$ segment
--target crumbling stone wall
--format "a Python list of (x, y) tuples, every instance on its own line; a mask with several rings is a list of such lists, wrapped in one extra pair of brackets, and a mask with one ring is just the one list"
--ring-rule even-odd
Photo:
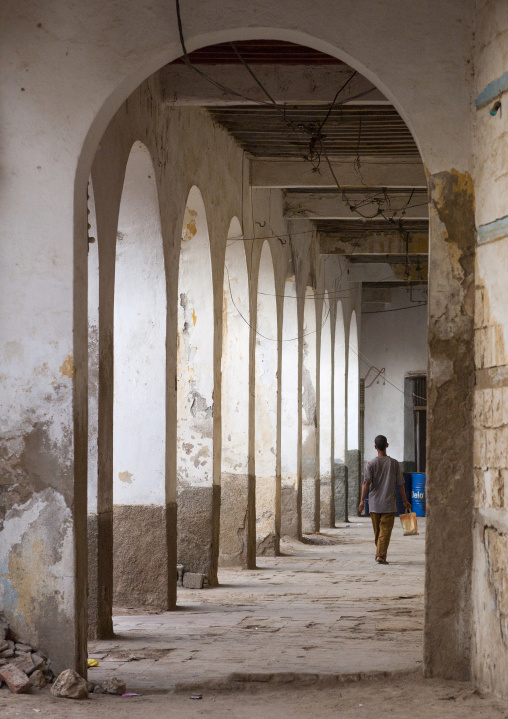
[(508, 327), (506, 270), (508, 259), (508, 177), (506, 170), (508, 139), (506, 123), (508, 48), (506, 42), (508, 27), (508, 9), (505, 4), (486, 0), (478, 0), (475, 57), (475, 168), (477, 244), (476, 253), (475, 355), (476, 375), (474, 418), (474, 466), (475, 478), (474, 501), (473, 627), (472, 672), (475, 682), (483, 689), (508, 698), (507, 627), (506, 623), (508, 595), (506, 568), (508, 563), (508, 386)]

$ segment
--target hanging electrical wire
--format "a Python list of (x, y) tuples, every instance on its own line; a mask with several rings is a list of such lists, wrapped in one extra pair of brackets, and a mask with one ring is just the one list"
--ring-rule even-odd
[[(322, 132), (334, 108), (343, 104), (346, 100), (339, 101), (339, 97), (358, 73), (353, 72), (339, 88), (327, 109), (326, 115), (318, 126), (312, 124), (296, 123), (288, 116), (286, 106), (281, 107), (275, 100), (240, 53), (234, 43), (230, 43), (232, 50), (268, 99), (265, 101), (249, 97), (215, 80), (192, 63), (186, 49), (179, 0), (175, 0), (179, 35), (185, 64), (199, 75), (222, 91), (252, 103), (273, 107), (281, 116), (288, 131), (297, 135), (299, 130), (308, 135), (308, 154), (300, 152), (303, 158), (311, 163), (314, 171), (318, 171), (323, 154), (338, 191), (347, 207), (365, 221), (379, 217), (396, 226), (408, 248), (409, 233), (403, 227), (401, 218), (396, 222), (397, 214), (404, 215), (410, 204), (416, 188), (412, 189), (408, 200), (402, 208), (393, 209), (386, 188), (382, 190), (384, 201), (392, 215), (388, 217), (381, 208), (380, 193), (375, 193), (370, 200), (370, 204), (377, 206), (376, 212), (370, 216), (360, 212), (360, 207), (368, 206), (369, 202), (365, 198), (356, 204), (351, 200), (346, 191), (340, 184), (332, 165), (324, 144), (326, 137)], [(272, 231), (272, 236), (247, 238), (230, 238), (229, 246), (238, 241), (252, 241), (277, 239), (281, 244), (285, 244), (284, 236), (291, 240), (291, 234), (312, 234), (313, 230), (300, 233), (277, 234)], [(360, 175), (361, 118), (360, 118), (357, 151), (354, 166)], [(346, 101), (368, 94), (370, 90), (350, 98)], [(359, 245), (360, 239), (354, 244), (352, 255)], [(239, 314), (253, 330), (257, 332), (243, 316)], [(299, 140), (297, 145), (301, 151)]]

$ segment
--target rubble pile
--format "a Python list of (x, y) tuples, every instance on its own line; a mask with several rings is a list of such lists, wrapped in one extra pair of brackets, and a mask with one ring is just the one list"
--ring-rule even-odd
[(54, 675), (50, 668), (48, 657), (31, 645), (20, 640), (16, 634), (11, 630), (7, 622), (0, 616), (0, 688), (5, 683), (13, 693), (27, 693), (31, 687), (42, 688), (54, 680)]

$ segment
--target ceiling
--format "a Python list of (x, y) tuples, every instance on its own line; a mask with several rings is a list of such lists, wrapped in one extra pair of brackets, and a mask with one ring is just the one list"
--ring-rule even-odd
[(299, 159), (309, 155), (309, 143), (319, 129), (320, 139), (314, 149), (319, 153), (322, 147), (329, 157), (337, 158), (364, 155), (373, 156), (388, 155), (392, 157), (419, 158), (419, 153), (413, 138), (402, 118), (392, 106), (372, 105), (340, 105), (332, 108), (327, 118), (329, 108), (325, 105), (284, 106), (284, 108), (271, 106), (234, 105), (226, 107), (208, 108), (214, 119), (226, 128), (246, 151), (257, 157), (278, 157)]
[[(304, 77), (324, 77), (324, 82), (333, 82), (318, 102), (312, 102), (312, 90), (296, 102), (284, 102), (277, 98), (277, 105), (271, 105), (265, 94), (262, 101), (222, 104), (207, 103), (207, 108), (214, 120), (227, 130), (250, 156), (267, 160), (308, 161), (312, 168), (322, 169), (328, 162), (349, 160), (354, 163), (358, 177), (354, 186), (344, 188), (353, 205), (355, 193), (371, 194), (373, 199), (362, 205), (362, 215), (374, 217), (366, 221), (355, 212), (348, 221), (338, 212), (335, 219), (332, 201), (332, 216), (313, 220), (321, 239), (322, 252), (344, 254), (355, 264), (371, 265), (374, 273), (381, 262), (397, 268), (406, 263), (405, 275), (409, 276), (409, 266), (418, 267), (418, 276), (426, 275), (428, 255), (428, 220), (422, 219), (426, 214), (427, 191), (422, 187), (394, 187), (388, 177), (390, 163), (403, 162), (420, 163), (421, 159), (415, 142), (407, 126), (395, 108), (382, 96), (378, 103), (369, 91), (351, 98), (355, 103), (346, 102), (344, 93), (335, 95), (335, 87), (351, 74), (358, 83), (370, 83), (340, 60), (309, 48), (285, 42), (284, 41), (241, 41), (233, 43), (238, 53), (252, 71), (251, 76), (267, 80), (284, 77), (298, 87), (308, 87), (301, 82)], [(202, 72), (221, 73), (220, 65), (244, 65), (229, 42), (191, 52), (189, 58)], [(362, 185), (362, 160), (368, 159), (387, 167), (386, 192), (381, 182), (375, 187)], [(412, 206), (423, 208), (413, 213), (414, 219), (398, 215), (395, 223), (376, 214), (377, 208), (396, 208), (404, 206), (409, 201)], [(391, 238), (391, 251), (373, 250), (373, 235), (379, 248), (384, 236)], [(315, 187), (297, 189), (299, 199), (308, 197), (311, 205)], [(222, 83), (226, 86), (235, 75), (225, 67)], [(322, 188), (318, 190), (322, 202), (328, 193), (341, 195), (335, 190)], [(388, 283), (372, 281), (365, 275), (366, 285), (384, 287)], [(285, 190), (288, 203), (291, 197), (296, 198), (289, 184)], [(347, 242), (354, 243), (354, 252), (348, 252)], [(318, 66), (341, 66), (327, 70)], [(400, 285), (400, 273), (393, 283)], [(379, 205), (384, 192), (386, 203)], [(318, 76), (316, 72), (330, 74)], [(415, 281), (413, 270), (411, 282)]]
[[(235, 41), (233, 44), (242, 57), (249, 65), (260, 64), (293, 65), (344, 65), (342, 61), (334, 57), (320, 52), (311, 48), (284, 41), (264, 40), (253, 40), (249, 41)], [(242, 64), (234, 50), (231, 43), (223, 43), (199, 49), (188, 54), (192, 64), (205, 65), (230, 64)], [(178, 58), (173, 64), (184, 64), (183, 58)]]

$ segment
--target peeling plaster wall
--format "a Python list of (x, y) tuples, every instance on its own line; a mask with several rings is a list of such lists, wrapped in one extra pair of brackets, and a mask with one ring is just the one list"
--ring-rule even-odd
[[(0, 44), (9, 60), (1, 66), (2, 144), (0, 162), (7, 178), (0, 193), (1, 229), (1, 283), (9, 300), (0, 314), (2, 345), (2, 454), (10, 493), (5, 517), (13, 510), (22, 514), (21, 525), (53, 547), (61, 542), (73, 598), (61, 595), (57, 605), (61, 618), (57, 647), (45, 642), (54, 626), (45, 610), (45, 595), (31, 614), (24, 614), (23, 597), (33, 596), (31, 588), (2, 568), (2, 600), (16, 628), (26, 622), (31, 635), (38, 634), (44, 649), (60, 662), (85, 672), (86, 500), (86, 344), (86, 186), (98, 144), (113, 115), (142, 80), (181, 53), (173, 5), (157, 0), (120, 8), (94, 0), (70, 10), (66, 0), (52, 0), (34, 12), (10, 0), (2, 8)], [(466, 64), (470, 59), (473, 2), (432, 0), (418, 4), (397, 0), (390, 4), (318, 1), (310, 15), (306, 1), (230, 5), (225, 16), (223, 5), (214, 1), (200, 4), (199, 12), (183, 12), (188, 49), (225, 40), (271, 37), (305, 43), (340, 56), (373, 80), (396, 105), (414, 133), (430, 174), (470, 170), (469, 78)], [(209, 203), (223, 214), (223, 238), (232, 215), (240, 213), (241, 152), (217, 129), (211, 130), (202, 112), (162, 113), (154, 124), (154, 106), (149, 96), (142, 103), (146, 120), (138, 124), (139, 136), (159, 134), (158, 173), (166, 201), (162, 210), (169, 289), (168, 337), (176, 337), (176, 282), (182, 209), (191, 184), (211, 177)], [(427, 653), (427, 671), (464, 677), (463, 665), (445, 664), (453, 654), (465, 655), (453, 621), (442, 624), (438, 607), (442, 589), (430, 582), (428, 592), (427, 634), (441, 646), (440, 658)], [(172, 381), (168, 383), (166, 502), (174, 517), (176, 496), (175, 413)], [(448, 247), (436, 215), (432, 222), (432, 249), (446, 300), (458, 315), (461, 296), (451, 291), (462, 283), (445, 263), (439, 272), (440, 246)], [(59, 519), (48, 524), (42, 510), (32, 522), (31, 505), (49, 488), (55, 510), (64, 502), (70, 516), (71, 530)], [(437, 460), (448, 446), (443, 427), (451, 421), (444, 403), (435, 402), (434, 409), (444, 431), (435, 435), (435, 480), (437, 485), (448, 472)], [(43, 565), (38, 569), (52, 602), (60, 589), (60, 579)], [(443, 539), (443, 517), (439, 515), (429, 552), (437, 567)], [(220, 300), (223, 284), (223, 264), (218, 250), (214, 268), (216, 300)], [(28, 560), (13, 533), (2, 551)], [(462, 605), (452, 593), (445, 606), (450, 616), (462, 615)], [(168, 341), (168, 377), (176, 366), (172, 343)], [(471, 386), (454, 382), (457, 397), (471, 391)], [(457, 463), (453, 474), (469, 471), (466, 459)], [(458, 586), (467, 585), (467, 554)], [(460, 436), (461, 422), (453, 418), (451, 435)], [(220, 355), (216, 331), (214, 355), (217, 368)], [(186, 144), (183, 129), (200, 142)], [(214, 477), (220, 477), (220, 458), (214, 460)], [(433, 329), (440, 333), (445, 322), (437, 321)], [(71, 355), (77, 371), (68, 373)], [(185, 187), (170, 181), (177, 174)], [(218, 410), (213, 422), (221, 423)], [(216, 311), (216, 329), (221, 327)]]
[[(374, 439), (379, 434), (383, 434), (388, 438), (390, 455), (402, 463), (404, 459), (404, 376), (410, 372), (426, 373), (427, 353), (427, 305), (397, 311), (372, 313), (366, 312), (362, 313), (361, 355), (360, 372), (363, 377), (367, 376), (365, 395), (365, 448), (364, 463), (377, 456), (374, 446)], [(411, 306), (409, 291), (404, 288), (390, 290), (390, 301), (384, 309), (391, 310)], [(414, 291), (414, 302), (426, 301), (423, 292)], [(386, 370), (371, 386), (367, 387), (382, 367)], [(371, 365), (366, 362), (363, 355), (378, 369), (369, 370)], [(384, 380), (385, 375), (392, 384)]]
[(220, 565), (225, 566), (248, 566), (248, 524), (250, 485), (248, 461), (249, 405), (249, 287), (245, 248), (241, 240), (242, 230), (239, 219), (233, 218), (228, 233), (228, 245), (226, 249), (223, 298), (222, 365), (222, 456), (220, 525)]
[(316, 466), (317, 450), (316, 432), (317, 426), (317, 407), (316, 402), (317, 380), (317, 371), (316, 344), (317, 336), (316, 313), (314, 290), (308, 286), (305, 294), (303, 327), (302, 332), (302, 474), (302, 532), (307, 533), (318, 532), (320, 519), (318, 467)]
[[(87, 528), (89, 546), (88, 561), (88, 608), (89, 626), (96, 628), (98, 621), (98, 586), (99, 580), (95, 558), (98, 553), (98, 457), (99, 381), (99, 261), (97, 235), (97, 224), (92, 182), (88, 187), (89, 196), (88, 207), (89, 236), (91, 240), (88, 249), (88, 454), (87, 477), (87, 505), (88, 509)], [(89, 638), (94, 638), (96, 634), (93, 630)]]
[[(474, 300), (474, 188), (470, 173), (454, 170), (435, 174), (429, 178), (430, 202), (430, 233), (431, 241), (429, 283), (427, 442), (427, 499), (425, 633), (424, 654), (427, 676), (469, 679), (471, 670), (471, 596), (473, 494), (473, 438), (472, 419), (474, 379), (473, 324)], [(443, 546), (454, 546), (454, 561), (450, 562), (442, 551)]]
[(290, 277), (285, 281), (283, 314), (282, 357), (282, 368), (281, 389), (282, 393), (281, 422), (281, 534), (297, 538), (301, 538), (301, 489), (299, 481), (298, 463), (298, 388), (299, 343), (298, 338), (298, 309), (295, 277)]
[(320, 489), (320, 527), (333, 527), (335, 523), (334, 490), (332, 459), (332, 411), (333, 389), (332, 352), (332, 318), (330, 298), (326, 292), (322, 307), (321, 326), (320, 335), (321, 339), (320, 352), (320, 401), (319, 424), (319, 455), (320, 469), (319, 473)]
[(133, 145), (127, 164), (120, 208), (116, 244), (114, 310), (113, 489), (113, 602), (118, 606), (149, 606), (162, 610), (167, 608), (167, 562), (155, 562), (153, 557), (166, 551), (165, 502), (165, 394), (166, 288), (158, 196), (154, 169), (148, 149), (139, 141)]
[(213, 544), (212, 531), (214, 522), (213, 439), (214, 388), (213, 339), (214, 315), (210, 249), (206, 212), (199, 189), (193, 185), (187, 200), (183, 224), (178, 290), (178, 352), (177, 375), (178, 428), (177, 437), (178, 469), (178, 560), (184, 567), (184, 571), (205, 573), (208, 578), (212, 576), (209, 549)]
[[(476, 378), (474, 416), (474, 507), (473, 624), (472, 671), (475, 683), (482, 689), (508, 698), (507, 608), (508, 592), (506, 568), (508, 564), (508, 369), (507, 349), (508, 327), (506, 269), (508, 261), (508, 157), (507, 94), (499, 95), (495, 85), (508, 69), (508, 7), (505, 3), (488, 0), (478, 0), (475, 58), (475, 96), (488, 102), (477, 102), (475, 133), (475, 173), (477, 244), (476, 255), (475, 352)], [(489, 112), (496, 100), (501, 100), (502, 108), (494, 117)]]
[(348, 483), (348, 510), (350, 516), (357, 516), (360, 496), (361, 478), (359, 434), (359, 342), (361, 327), (358, 313), (354, 309), (350, 317), (348, 337), (347, 384), (347, 452), (346, 456)]
[[(213, 424), (213, 435), (220, 437), (220, 367), (224, 265), (224, 251), (231, 217), (240, 212), (243, 162), (243, 153), (225, 132), (214, 125), (206, 112), (198, 109), (171, 110), (162, 103), (156, 76), (137, 90), (119, 111), (103, 139), (95, 165), (95, 184), (100, 186), (100, 205), (108, 209), (107, 223), (101, 222), (98, 246), (103, 248), (102, 277), (103, 318), (114, 276), (114, 253), (116, 226), (114, 219), (115, 191), (119, 206), (125, 166), (132, 143), (137, 139), (144, 142), (153, 157), (159, 196), (166, 198), (160, 205), (168, 303), (165, 321), (168, 339), (166, 362), (159, 362), (161, 371), (167, 372), (166, 432), (163, 437), (165, 456), (162, 469), (162, 500), (165, 505), (161, 514), (158, 504), (140, 504), (137, 511), (142, 513), (137, 522), (138, 529), (148, 523), (154, 530), (138, 537), (136, 542), (150, 540), (154, 542), (156, 562), (137, 563), (137, 572), (150, 572), (155, 565), (159, 590), (149, 592), (149, 603), (162, 601), (163, 593), (165, 606), (173, 607), (176, 600), (176, 421), (176, 351), (178, 296), (178, 271), (184, 211), (189, 190), (196, 182), (205, 187), (206, 214), (214, 249), (209, 260), (213, 282), (208, 308), (214, 308), (205, 333), (214, 339), (208, 353), (214, 376), (211, 385), (219, 388), (219, 402), (215, 393)], [(111, 570), (107, 571), (107, 557), (113, 550), (112, 506), (113, 470), (106, 462), (112, 447), (112, 422), (111, 430), (99, 432), (99, 455), (103, 457), (99, 528), (102, 533), (98, 565), (101, 578), (97, 591), (100, 610), (99, 634), (106, 636), (111, 615)], [(213, 481), (202, 517), (207, 529), (205, 540), (199, 548), (199, 561), (204, 561), (212, 582), (216, 571), (218, 550), (220, 465), (220, 450), (211, 457)], [(113, 367), (108, 364), (112, 355), (106, 317), (102, 331), (104, 338), (101, 360), (102, 384), (101, 398), (107, 395)], [(130, 504), (115, 512), (117, 528), (133, 520)], [(196, 504), (187, 494), (181, 501), (182, 511), (195, 512)], [(115, 543), (129, 541), (128, 532), (116, 532)], [(222, 168), (223, 188), (217, 185), (215, 179), (218, 168)], [(150, 493), (158, 485), (156, 480), (143, 487)], [(132, 561), (131, 553), (125, 552), (126, 561)], [(153, 515), (149, 523), (146, 514), (151, 511)], [(127, 493), (133, 489), (132, 481), (128, 486)], [(191, 307), (191, 322), (194, 327)]]
[(256, 407), (255, 450), (256, 484), (256, 542), (258, 555), (272, 555), (278, 553), (280, 528), (277, 508), (280, 492), (278, 484), (276, 461), (277, 457), (277, 392), (278, 341), (277, 308), (275, 294), (275, 283), (270, 245), (265, 242), (261, 253), (258, 282), (256, 334), (256, 381), (255, 385)]
[(347, 338), (344, 323), (344, 313), (343, 302), (338, 300), (336, 307), (334, 358), (334, 482), (335, 495), (334, 500), (336, 521), (342, 521), (347, 517), (346, 505), (347, 468), (346, 459), (347, 433), (347, 404), (346, 400), (347, 372)]

